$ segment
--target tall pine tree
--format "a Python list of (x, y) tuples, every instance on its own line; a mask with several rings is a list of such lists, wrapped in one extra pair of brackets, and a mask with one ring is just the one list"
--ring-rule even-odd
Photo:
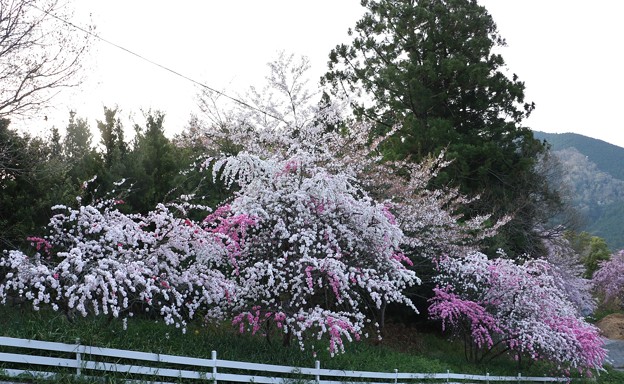
[(473, 0), (362, 0), (367, 12), (350, 33), (354, 38), (351, 44), (340, 44), (330, 52), (329, 71), (323, 76), (323, 82), (330, 85), (335, 95), (347, 91), (356, 101), (352, 105), (357, 116), (374, 121), (380, 135), (398, 123), (403, 126), (385, 146), (385, 154), (389, 159), (410, 158), (416, 161), (446, 149), (447, 155), (454, 162), (437, 178), (437, 183), (458, 185), (463, 193), (482, 196), (479, 204), (473, 207), (473, 215), (494, 211), (497, 215), (514, 214), (515, 218), (508, 227), (506, 237), (497, 246), (504, 246), (510, 252), (534, 251), (539, 243), (532, 233), (535, 214), (545, 199), (557, 199), (534, 168), (538, 159), (546, 149), (521, 122), (533, 111), (534, 104), (525, 102), (524, 85), (515, 74), (509, 78), (505, 72), (505, 61), (494, 49), (505, 45), (505, 40), (499, 35), (495, 22), (486, 9)]

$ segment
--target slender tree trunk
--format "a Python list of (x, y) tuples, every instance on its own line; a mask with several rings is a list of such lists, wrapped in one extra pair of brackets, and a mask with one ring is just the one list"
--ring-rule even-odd
[(386, 300), (382, 298), (382, 303), (378, 311), (378, 315), (379, 333), (383, 339), (384, 333), (385, 319), (385, 315), (387, 304)]
[(291, 332), (290, 331), (286, 331), (283, 336), (282, 345), (285, 347), (289, 347), (290, 345), (291, 336)]

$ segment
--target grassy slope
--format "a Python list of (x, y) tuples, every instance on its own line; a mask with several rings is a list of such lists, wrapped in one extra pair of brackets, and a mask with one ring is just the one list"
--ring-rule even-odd
[[(119, 321), (108, 322), (105, 318), (80, 319), (70, 322), (62, 315), (49, 311), (34, 312), (28, 308), (0, 306), (0, 330), (6, 336), (73, 343), (78, 337), (82, 344), (208, 358), (213, 350), (217, 350), (219, 358), (281, 365), (314, 367), (314, 360), (311, 351), (301, 351), (297, 345), (282, 348), (280, 339), (268, 344), (264, 338), (237, 334), (230, 325), (214, 326), (201, 326), (193, 323), (185, 334), (175, 328), (147, 319), (133, 319), (128, 322), (128, 329), (124, 331)], [(412, 328), (396, 325), (387, 330), (388, 336), (381, 344), (370, 340), (346, 345), (347, 353), (331, 359), (326, 350), (319, 351), (318, 358), (323, 368), (375, 371), (391, 371), (397, 369), (402, 372), (452, 372), (483, 374), (517, 375), (518, 369), (514, 361), (500, 358), (486, 364), (475, 365), (464, 360), (462, 345), (447, 340), (439, 335), (419, 333)], [(598, 383), (624, 383), (624, 373), (610, 372), (600, 376)], [(538, 376), (552, 374), (545, 365), (534, 365), (528, 369), (523, 369), (521, 374)]]

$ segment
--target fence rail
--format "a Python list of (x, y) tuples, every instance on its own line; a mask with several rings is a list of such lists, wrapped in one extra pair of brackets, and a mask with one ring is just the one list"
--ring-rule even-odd
[(4, 375), (12, 377), (23, 375), (45, 378), (53, 378), (59, 374), (89, 377), (98, 377), (123, 374), (122, 378), (130, 382), (165, 383), (159, 380), (170, 380), (177, 382), (190, 380), (211, 382), (216, 384), (220, 381), (275, 384), (293, 381), (312, 382), (319, 384), (342, 384), (347, 382), (373, 384), (424, 383), (493, 383), (500, 382), (525, 383), (569, 382), (567, 378), (546, 377), (500, 376), (447, 373), (403, 373), (396, 370), (389, 372), (350, 371), (320, 368), (320, 362), (316, 361), (314, 368), (285, 366), (253, 363), (218, 359), (216, 351), (212, 351), (212, 357), (208, 359), (124, 350), (81, 345), (4, 337), (0, 337), (0, 362), (5, 362), (4, 366), (11, 367), (1, 370)]

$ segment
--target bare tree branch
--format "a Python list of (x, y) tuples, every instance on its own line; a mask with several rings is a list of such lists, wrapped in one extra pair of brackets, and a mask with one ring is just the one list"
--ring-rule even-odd
[(0, 0), (0, 119), (18, 115), (24, 116), (34, 114), (45, 108), (61, 88), (75, 86), (80, 83), (79, 72), (81, 68), (81, 60), (89, 46), (89, 37), (64, 22), (72, 16), (66, 6), (57, 0)]

